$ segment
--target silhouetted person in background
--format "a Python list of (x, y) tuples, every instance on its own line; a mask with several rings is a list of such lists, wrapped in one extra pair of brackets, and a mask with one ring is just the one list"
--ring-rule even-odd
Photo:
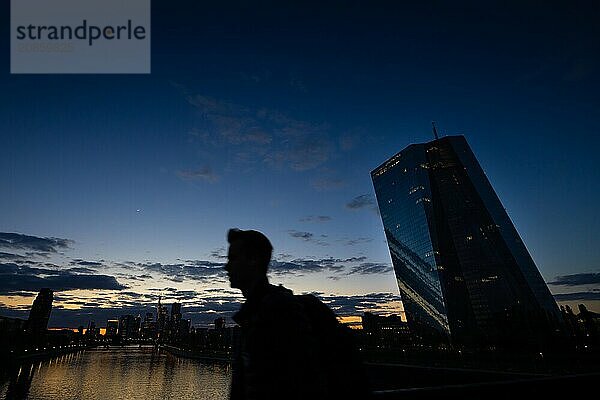
[(231, 400), (294, 399), (327, 399), (338, 398), (353, 399), (366, 398), (367, 390), (361, 364), (345, 328), (338, 323), (332, 311), (315, 297), (311, 295), (294, 296), (291, 290), (268, 283), (267, 272), (272, 252), (272, 245), (262, 233), (252, 230), (245, 231), (232, 229), (228, 233), (229, 248), (226, 269), (232, 287), (240, 289), (246, 301), (232, 319), (241, 326), (242, 332), (233, 367)]

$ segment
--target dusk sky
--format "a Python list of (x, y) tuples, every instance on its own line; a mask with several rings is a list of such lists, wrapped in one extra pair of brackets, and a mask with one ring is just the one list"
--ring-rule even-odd
[(0, 315), (26, 317), (39, 287), (56, 289), (50, 326), (105, 325), (107, 318), (150, 309), (161, 295), (164, 302), (183, 301), (184, 317), (199, 325), (238, 308), (240, 295), (229, 287), (223, 268), (228, 228), (259, 229), (270, 238), (275, 248), (271, 279), (298, 292), (317, 292), (341, 315), (357, 315), (368, 309), (384, 313), (400, 312), (398, 293), (369, 172), (409, 144), (433, 140), (430, 121), (435, 120), (441, 135), (464, 134), (559, 303), (585, 303), (600, 312), (599, 172), (600, 124), (600, 4), (593, 1), (565, 2), (561, 7), (544, 2), (495, 2), (403, 4), (372, 1), (265, 3), (154, 2), (152, 6), (152, 73), (148, 75), (11, 75), (9, 71), (9, 3), (0, 4), (0, 183)]

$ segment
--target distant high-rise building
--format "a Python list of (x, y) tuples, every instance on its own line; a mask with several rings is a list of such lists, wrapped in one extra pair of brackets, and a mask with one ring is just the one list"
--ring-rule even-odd
[(53, 297), (53, 291), (47, 288), (40, 289), (40, 291), (32, 305), (27, 323), (27, 332), (31, 334), (40, 334), (46, 331), (52, 307)]
[(139, 337), (141, 319), (140, 316), (136, 317), (133, 315), (122, 315), (119, 320), (119, 325), (118, 332), (121, 337), (125, 339), (131, 339)]
[(154, 321), (154, 317), (153, 313), (146, 313), (146, 315), (142, 324), (141, 331), (141, 336), (146, 339), (150, 338), (154, 338), (156, 335), (156, 322)]
[(96, 339), (99, 336), (100, 332), (99, 328), (96, 327), (95, 321), (89, 321), (87, 329), (84, 335), (92, 339)]
[(178, 332), (179, 338), (183, 338), (187, 337), (190, 331), (191, 320), (187, 319), (183, 319), (179, 321), (179, 328)]
[(171, 307), (171, 317), (169, 325), (169, 335), (172, 340), (178, 339), (180, 335), (180, 325), (182, 318), (181, 303), (173, 303)]
[(112, 320), (108, 320), (107, 322), (106, 331), (105, 335), (108, 337), (113, 337), (117, 335), (119, 331), (119, 321), (118, 319), (114, 319)]
[(443, 336), (456, 343), (489, 344), (506, 342), (521, 343), (543, 336), (559, 326), (560, 316), (557, 306), (535, 264), (487, 178), (463, 136), (448, 136), (426, 143), (410, 145), (374, 170), (371, 175), (395, 273), (409, 324), (414, 331), (428, 337)]
[(181, 303), (173, 303), (171, 306), (171, 318), (174, 319), (180, 319), (181, 317)]
[(168, 330), (169, 321), (168, 316), (168, 308), (161, 304), (161, 297), (159, 297), (157, 308), (157, 318), (156, 322), (157, 338), (161, 339), (165, 339), (166, 334)]
[(225, 320), (223, 317), (219, 317), (214, 320), (215, 329), (217, 330), (221, 330), (225, 328)]

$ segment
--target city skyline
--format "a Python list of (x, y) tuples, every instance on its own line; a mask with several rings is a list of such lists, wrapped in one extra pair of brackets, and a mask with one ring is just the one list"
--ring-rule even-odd
[[(185, 9), (152, 4), (152, 74), (145, 76), (109, 75), (9, 75), (8, 39), (1, 40), (0, 109), (0, 175), (5, 189), (0, 197), (0, 315), (25, 316), (41, 286), (56, 289), (50, 326), (59, 327), (125, 308), (151, 307), (161, 295), (168, 302), (177, 300), (198, 313), (234, 312), (242, 297), (230, 289), (222, 269), (226, 254), (226, 231), (233, 227), (262, 230), (272, 241), (275, 249), (271, 279), (298, 292), (318, 292), (342, 313), (370, 311), (398, 312), (397, 287), (368, 172), (409, 144), (431, 140), (430, 121), (436, 119), (441, 136), (464, 133), (559, 304), (583, 303), (600, 312), (600, 256), (597, 235), (599, 224), (596, 199), (600, 197), (594, 151), (598, 144), (598, 27), (586, 6), (565, 13), (564, 6), (505, 5), (492, 14), (475, 5), (456, 9), (448, 5), (400, 5), (385, 11), (355, 3), (348, 5), (322, 5), (309, 13), (304, 8), (257, 6), (238, 17), (220, 5), (187, 5)], [(9, 15), (9, 4), (1, 4), (3, 14)], [(8, 33), (7, 19), (0, 28)]]

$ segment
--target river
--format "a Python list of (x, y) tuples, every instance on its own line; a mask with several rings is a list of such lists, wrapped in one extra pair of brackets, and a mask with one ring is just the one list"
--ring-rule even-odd
[(0, 399), (27, 399), (31, 400), (52, 399), (66, 400), (77, 399), (138, 399), (142, 400), (163, 399), (190, 399), (219, 400), (228, 398), (231, 375), (231, 369), (228, 364), (217, 362), (207, 362), (180, 358), (161, 352), (157, 353), (150, 347), (122, 347), (90, 349), (45, 360), (25, 363), (10, 369), (0, 382)]

